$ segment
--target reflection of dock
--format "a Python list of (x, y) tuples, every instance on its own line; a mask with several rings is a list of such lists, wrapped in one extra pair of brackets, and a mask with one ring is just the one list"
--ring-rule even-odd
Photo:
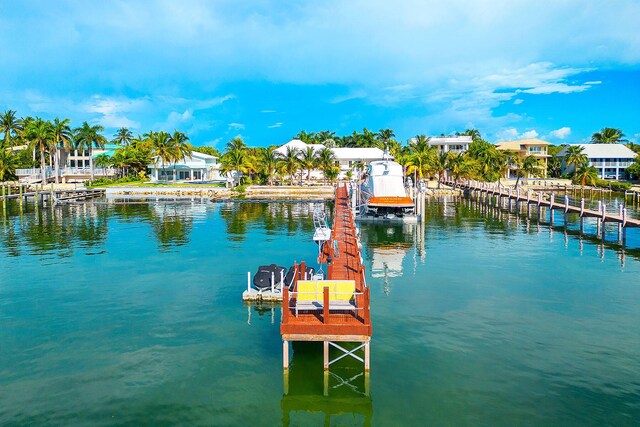
[[(306, 271), (303, 262), (297, 270), (293, 290), (284, 289), (281, 331), (283, 342), (283, 366), (286, 371), (289, 367), (289, 341), (310, 341), (323, 342), (324, 369), (328, 370), (330, 365), (347, 356), (363, 362), (365, 371), (369, 371), (369, 346), (372, 328), (370, 318), (370, 292), (365, 280), (365, 273), (361, 255), (361, 245), (359, 241), (346, 187), (341, 185), (337, 190), (331, 240), (326, 243), (320, 256), (320, 263), (327, 263), (327, 281), (304, 280), (301, 272)], [(337, 349), (343, 353), (334, 360), (329, 359), (329, 347)], [(348, 349), (344, 342), (355, 342), (360, 344), (353, 349)], [(363, 357), (356, 353), (360, 350), (364, 351)]]
[(349, 415), (349, 423), (353, 423), (353, 416), (358, 415), (362, 417), (362, 425), (370, 426), (373, 413), (372, 401), (369, 395), (369, 377), (352, 364), (348, 363), (327, 373), (323, 374), (317, 367), (320, 361), (318, 343), (294, 343), (295, 354), (291, 362), (290, 369), (284, 373), (284, 393), (281, 403), (283, 426), (305, 424), (318, 424), (319, 419), (314, 415), (318, 413), (324, 414), (324, 425), (331, 425), (331, 421), (341, 425), (341, 416)]

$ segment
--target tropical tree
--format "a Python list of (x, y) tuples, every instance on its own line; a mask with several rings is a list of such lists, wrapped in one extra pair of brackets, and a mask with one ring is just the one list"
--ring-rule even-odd
[(29, 141), (30, 146), (34, 151), (38, 151), (40, 154), (41, 180), (42, 184), (46, 182), (45, 153), (50, 151), (53, 147), (53, 131), (51, 123), (47, 121), (45, 121), (38, 117), (34, 120), (29, 122), (27, 128), (25, 128), (25, 136)]
[(536, 177), (541, 176), (543, 172), (540, 163), (539, 159), (532, 155), (529, 155), (520, 160), (518, 157), (517, 168), (516, 167), (517, 180), (515, 186), (517, 189), (520, 179), (523, 178), (527, 179), (530, 177)]
[(16, 161), (14, 153), (10, 150), (0, 147), (0, 181), (4, 181), (15, 177), (14, 173), (16, 168)]
[(444, 174), (447, 168), (448, 156), (448, 152), (443, 152), (435, 154), (431, 158), (431, 169), (433, 173), (435, 173), (438, 179), (438, 188), (440, 188), (441, 183), (444, 177)]
[(388, 150), (390, 141), (395, 137), (395, 132), (391, 129), (380, 129), (377, 134), (383, 144), (383, 149), (384, 151)]
[(162, 167), (163, 172), (166, 166), (165, 165), (173, 162), (175, 157), (175, 147), (172, 141), (171, 135), (169, 133), (162, 131), (157, 132), (150, 132), (147, 134), (151, 142), (151, 157), (156, 161), (160, 160)]
[(312, 147), (307, 147), (301, 154), (299, 158), (299, 163), (301, 167), (307, 171), (307, 181), (310, 181), (312, 168), (313, 170), (317, 163), (316, 150)]
[(182, 159), (187, 157), (192, 158), (192, 147), (189, 141), (189, 137), (183, 133), (175, 130), (170, 139), (170, 143), (172, 148), (172, 161), (174, 165), (174, 177), (175, 175), (175, 168), (178, 161)]
[(481, 135), (479, 130), (474, 128), (470, 129), (468, 129), (461, 133), (457, 133), (458, 136), (471, 136), (472, 138), (472, 142), (481, 141), (482, 141)]
[(0, 132), (4, 133), (4, 142), (3, 146), (7, 148), (11, 146), (11, 141), (12, 137), (16, 136), (23, 128), (23, 124), (21, 120), (16, 117), (16, 111), (12, 110), (7, 110), (0, 115)]
[(261, 172), (266, 179), (268, 184), (271, 185), (273, 184), (273, 179), (277, 169), (281, 157), (274, 146), (265, 148), (261, 148), (258, 153), (258, 161), (261, 167)]
[(73, 145), (73, 133), (69, 125), (71, 120), (69, 118), (61, 120), (56, 117), (52, 125), (52, 130), (53, 142), (55, 150), (54, 156), (55, 164), (55, 182), (58, 183), (60, 174), (60, 153), (61, 147), (68, 151)]
[(454, 180), (454, 184), (457, 184), (460, 178), (472, 178), (477, 174), (478, 165), (475, 160), (461, 153), (449, 152), (447, 158), (447, 169), (453, 178)]
[(74, 129), (76, 147), (80, 150), (88, 149), (90, 160), (90, 178), (92, 182), (94, 178), (93, 147), (103, 148), (106, 142), (106, 138), (100, 133), (104, 131), (103, 125), (89, 125), (86, 121), (79, 128)]
[(628, 142), (624, 138), (624, 134), (621, 129), (611, 128), (602, 128), (599, 132), (595, 132), (592, 136), (591, 142), (596, 143), (602, 143), (606, 144), (613, 143), (617, 143)]
[(410, 151), (406, 159), (406, 172), (408, 175), (415, 174), (421, 179), (428, 177), (432, 172), (434, 162), (433, 159), (437, 154), (437, 150), (434, 146), (424, 150), (414, 149)]
[(282, 156), (281, 163), (284, 170), (290, 177), (290, 183), (292, 186), (294, 179), (295, 175), (300, 167), (300, 159), (299, 161), (300, 152), (297, 148), (289, 146), (286, 151), (284, 155)]
[(583, 164), (578, 167), (573, 177), (573, 182), (582, 185), (595, 185), (596, 181), (598, 177), (598, 171), (595, 167), (586, 165), (587, 164)]
[(123, 128), (118, 129), (114, 136), (112, 142), (119, 145), (124, 146), (129, 146), (133, 139), (133, 135), (131, 131), (126, 127), (121, 127)]
[(580, 167), (588, 164), (589, 160), (586, 154), (584, 154), (584, 147), (577, 145), (573, 145), (568, 147), (564, 157), (564, 160), (567, 168), (573, 165), (576, 171)]
[(331, 179), (335, 171), (335, 156), (332, 150), (328, 148), (322, 148), (317, 154), (317, 162), (318, 167), (323, 173), (324, 179)]

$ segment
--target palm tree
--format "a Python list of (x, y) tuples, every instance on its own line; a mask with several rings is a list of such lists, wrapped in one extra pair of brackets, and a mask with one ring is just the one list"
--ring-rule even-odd
[(258, 152), (258, 160), (260, 165), (262, 169), (262, 173), (266, 176), (268, 184), (272, 186), (274, 175), (276, 171), (280, 157), (279, 153), (275, 151), (276, 147), (272, 146), (271, 147), (263, 148)]
[(290, 177), (290, 184), (293, 185), (294, 178), (300, 166), (300, 158), (299, 160), (300, 151), (296, 148), (289, 146), (286, 152), (282, 158), (281, 163), (285, 171)]
[(226, 150), (227, 152), (232, 151), (243, 150), (247, 148), (247, 144), (243, 141), (241, 137), (235, 137), (226, 144)]
[(448, 153), (443, 152), (433, 155), (431, 158), (431, 168), (433, 172), (437, 175), (438, 179), (438, 187), (439, 189), (444, 176), (444, 173), (447, 167)]
[(389, 129), (381, 129), (377, 132), (379, 137), (382, 141), (383, 145), (383, 151), (387, 151), (388, 150), (390, 141), (395, 137), (395, 134), (393, 130)]
[(133, 135), (131, 131), (126, 127), (122, 127), (115, 133), (112, 142), (119, 145), (124, 146), (129, 146), (133, 139)]
[(413, 140), (409, 141), (409, 150), (414, 153), (428, 150), (430, 146), (429, 145), (430, 138), (423, 134), (414, 136)]
[(300, 165), (302, 168), (307, 170), (307, 181), (310, 181), (312, 169), (317, 165), (317, 159), (315, 149), (312, 147), (307, 147), (306, 150), (302, 151), (301, 156), (299, 160)]
[(577, 170), (573, 177), (573, 183), (579, 183), (582, 185), (595, 185), (596, 181), (598, 177), (598, 171), (595, 167), (582, 164)]
[(28, 126), (25, 130), (25, 136), (30, 141), (30, 145), (33, 150), (40, 152), (41, 181), (44, 185), (46, 181), (45, 160), (45, 152), (49, 152), (53, 147), (53, 131), (51, 123), (47, 121), (45, 121), (38, 117), (34, 120), (29, 122)]
[(424, 178), (431, 174), (433, 165), (433, 158), (437, 155), (435, 147), (431, 147), (426, 150), (414, 150), (407, 156), (406, 167), (406, 172), (408, 175), (413, 174), (417, 174), (420, 179)]
[(12, 136), (16, 136), (22, 129), (22, 121), (16, 117), (16, 111), (12, 110), (6, 110), (4, 113), (0, 114), (0, 132), (4, 132), (4, 142), (3, 147), (8, 148), (11, 144), (11, 140)]
[(518, 160), (518, 167), (516, 171), (517, 175), (517, 180), (515, 186), (517, 188), (521, 177), (525, 177), (525, 180), (532, 176), (535, 177), (541, 176), (542, 172), (539, 159), (532, 155), (530, 155)]
[(611, 128), (602, 128), (599, 132), (595, 132), (592, 136), (591, 142), (596, 143), (601, 143), (606, 144), (628, 142), (624, 139), (624, 134), (621, 129)]
[(584, 166), (588, 164), (589, 160), (586, 154), (584, 154), (584, 147), (577, 145), (573, 145), (568, 147), (564, 157), (565, 163), (567, 168), (573, 165), (577, 171), (580, 166)]
[(106, 138), (99, 132), (105, 131), (102, 125), (90, 125), (85, 121), (82, 126), (74, 130), (76, 146), (80, 150), (89, 149), (90, 165), (90, 178), (92, 182), (94, 178), (93, 150), (94, 146), (103, 148), (106, 142)]
[(472, 138), (472, 142), (479, 141), (477, 140), (482, 140), (480, 132), (478, 129), (472, 128), (473, 129), (468, 129), (459, 135), (467, 136), (471, 136)]
[(65, 150), (70, 149), (73, 143), (73, 134), (69, 125), (70, 123), (70, 119), (66, 119), (60, 120), (57, 116), (54, 120), (52, 127), (53, 137), (53, 141), (55, 149), (55, 182), (59, 183), (60, 167), (60, 149), (64, 148)]
[(193, 150), (191, 144), (188, 142), (190, 138), (183, 133), (175, 130), (173, 134), (170, 139), (170, 143), (172, 147), (172, 152), (173, 156), (172, 161), (174, 165), (174, 177), (175, 175), (175, 169), (177, 162), (182, 159), (187, 157), (191, 158)]
[(151, 150), (151, 155), (157, 164), (158, 158), (161, 162), (163, 172), (165, 170), (165, 165), (172, 162), (175, 157), (175, 147), (171, 140), (171, 135), (163, 131), (158, 132), (150, 132), (148, 136), (151, 142), (152, 149)]
[(14, 172), (16, 167), (15, 156), (11, 151), (6, 148), (0, 147), (0, 182), (14, 177)]
[(317, 152), (317, 163), (318, 167), (323, 173), (324, 179), (331, 179), (334, 171), (335, 165), (335, 156), (332, 150), (326, 147)]

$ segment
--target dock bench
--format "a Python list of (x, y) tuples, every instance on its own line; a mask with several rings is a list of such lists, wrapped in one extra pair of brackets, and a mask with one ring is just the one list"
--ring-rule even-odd
[(328, 286), (329, 298), (329, 311), (353, 311), (357, 317), (356, 290), (356, 285), (354, 280), (297, 280), (297, 291), (292, 293), (296, 296), (295, 311), (296, 317), (299, 311), (322, 311), (324, 308), (324, 288)]

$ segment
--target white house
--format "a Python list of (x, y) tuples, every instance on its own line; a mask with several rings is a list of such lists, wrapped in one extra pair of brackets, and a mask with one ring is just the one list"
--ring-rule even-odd
[[(336, 162), (336, 166), (339, 166), (341, 171), (339, 177), (344, 178), (348, 170), (352, 170), (355, 165), (359, 163), (366, 165), (375, 160), (380, 160), (384, 158), (384, 152), (378, 148), (367, 148), (335, 147), (330, 149), (334, 154)], [(308, 144), (300, 140), (294, 139), (274, 150), (279, 154), (284, 156), (291, 149), (297, 149), (301, 153), (306, 151), (309, 147), (313, 148), (315, 154), (326, 147), (321, 144)], [(312, 171), (311, 177), (318, 179), (323, 177), (320, 171)]]
[(298, 139), (294, 139), (275, 149), (275, 153), (276, 152), (284, 157), (290, 149), (296, 149), (301, 152), (304, 152), (310, 147), (314, 149), (314, 154), (326, 147), (321, 144), (308, 144)]
[(154, 163), (148, 165), (151, 177), (151, 182), (165, 181), (180, 182), (198, 182), (225, 181), (226, 178), (220, 175), (220, 166), (217, 162), (217, 157), (193, 151), (190, 157), (185, 157), (175, 163), (168, 163), (163, 165), (161, 161), (158, 157), (154, 158)]
[(463, 153), (469, 150), (469, 146), (472, 142), (472, 136), (463, 135), (462, 136), (432, 137), (429, 140), (428, 145), (431, 146), (437, 147), (440, 153), (448, 152)]
[[(583, 148), (582, 153), (586, 155), (589, 161), (589, 166), (595, 167), (598, 171), (598, 176), (603, 179), (613, 179), (618, 180), (626, 176), (625, 169), (633, 163), (636, 156), (635, 152), (622, 144), (595, 144), (572, 144)], [(574, 164), (569, 167), (563, 162), (562, 173), (571, 173), (575, 169)], [(555, 157), (564, 158), (569, 146), (565, 146)]]
[(353, 169), (356, 164), (361, 163), (365, 166), (371, 162), (376, 160), (380, 160), (384, 159), (384, 152), (380, 149), (375, 147), (363, 148), (353, 148), (349, 147), (339, 148), (336, 147), (331, 149), (336, 159), (337, 164), (340, 168), (342, 177), (346, 176), (346, 172)]

